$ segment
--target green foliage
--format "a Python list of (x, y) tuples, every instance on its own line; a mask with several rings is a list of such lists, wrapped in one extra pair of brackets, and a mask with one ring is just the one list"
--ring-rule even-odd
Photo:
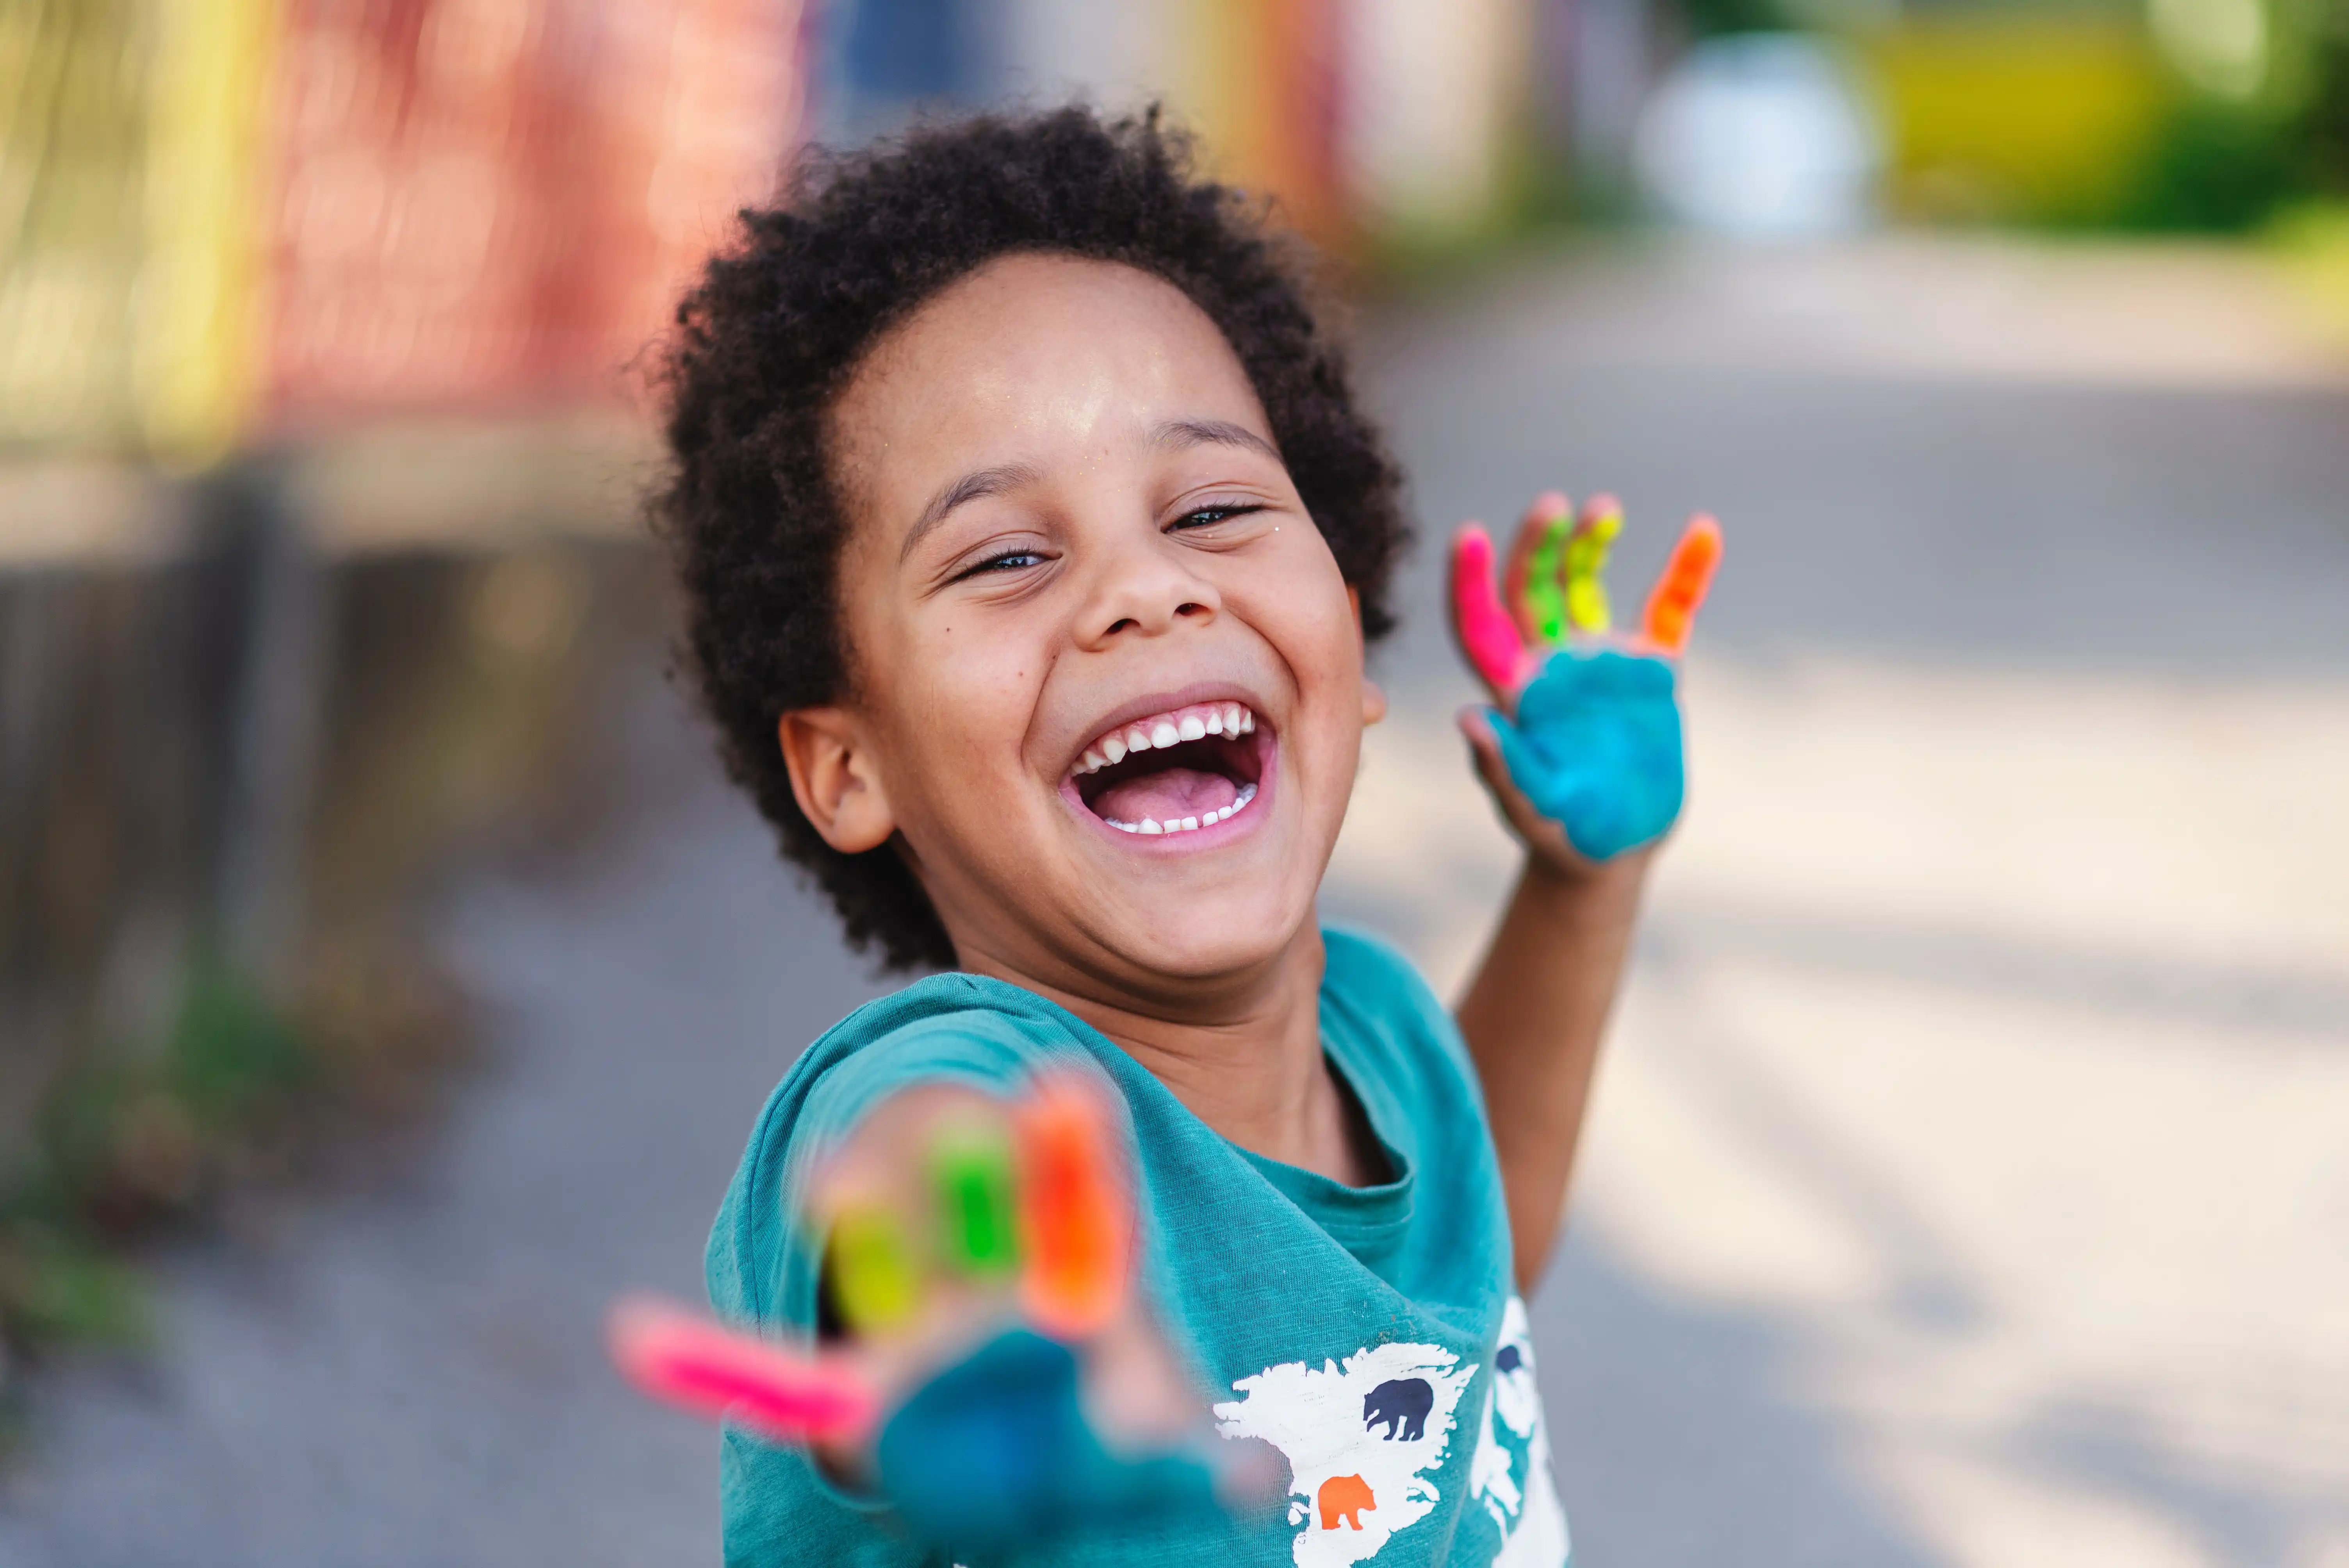
[(2152, 156), (2141, 193), (2130, 215), (2133, 226), (2158, 231), (2238, 233), (2256, 230), (2308, 187), (2307, 164), (2292, 124), (2262, 109), (2198, 99), (2183, 102), (2173, 114)]
[(295, 1031), (242, 975), (225, 965), (213, 961), (200, 964), (192, 975), (169, 1044), (164, 1074), (168, 1087), (202, 1122), (225, 1132), (268, 1112), (315, 1077), (315, 1060)]
[(1682, 0), (1682, 15), (1691, 32), (1699, 36), (1786, 29), (1791, 21), (1783, 0)]
[(16, 1170), (0, 1173), (0, 1341), (21, 1347), (57, 1344), (131, 1345), (147, 1333), (147, 1303), (139, 1274), (119, 1254), (133, 1235), (192, 1212), (226, 1157), (282, 1116), (317, 1077), (316, 1058), (299, 1034), (246, 978), (215, 957), (192, 965), (170, 1027), (152, 1049), (90, 1052), (45, 1095), (26, 1155)]
[(147, 1342), (151, 1326), (144, 1281), (135, 1270), (89, 1238), (20, 1222), (0, 1231), (0, 1306), (11, 1341), (26, 1344), (67, 1343), (133, 1348)]
[(2269, 0), (2272, 56), (2263, 86), (2240, 99), (2187, 95), (2181, 98), (2148, 165), (2139, 203), (2130, 215), (2140, 227), (2211, 232), (2244, 232), (2268, 224), (2298, 203), (2349, 193), (2349, 4), (2342, 0)]

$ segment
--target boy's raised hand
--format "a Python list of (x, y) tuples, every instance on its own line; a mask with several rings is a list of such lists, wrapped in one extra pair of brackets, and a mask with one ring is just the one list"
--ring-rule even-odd
[(1103, 1091), (1081, 1078), (1048, 1078), (1015, 1103), (948, 1085), (906, 1090), (882, 1104), (817, 1171), (803, 1231), (826, 1239), (823, 1289), (841, 1337), (812, 1358), (657, 1305), (625, 1304), (613, 1319), (615, 1360), (647, 1392), (709, 1416), (724, 1416), (771, 1440), (806, 1442), (834, 1473), (884, 1493), (915, 1533), (939, 1546), (978, 1554), (1101, 1523), (1126, 1527), (1217, 1511), (1219, 1494), (1244, 1495), (1251, 1477), (1233, 1471), (1135, 1289), (1135, 1210), (1120, 1125)]
[(1495, 583), (1493, 544), (1480, 525), (1467, 524), (1454, 540), (1451, 599), (1455, 636), (1493, 697), (1494, 708), (1464, 714), (1463, 725), (1487, 787), (1530, 850), (1559, 869), (1577, 872), (1656, 842), (1671, 828), (1682, 806), (1685, 784), (1675, 667), (1721, 553), (1720, 530), (1708, 516), (1692, 519), (1652, 592), (1636, 632), (1616, 633), (1601, 575), (1607, 554), (1622, 524), (1619, 506), (1609, 497), (1593, 497), (1578, 520), (1565, 496), (1550, 491), (1537, 499), (1521, 522), (1504, 576)]

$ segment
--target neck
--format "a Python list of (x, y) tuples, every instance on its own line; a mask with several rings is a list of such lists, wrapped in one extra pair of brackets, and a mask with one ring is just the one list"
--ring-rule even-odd
[(960, 957), (967, 967), (1026, 987), (1066, 1008), (1124, 1049), (1208, 1127), (1242, 1149), (1356, 1186), (1375, 1180), (1380, 1162), (1358, 1112), (1330, 1070), (1320, 1045), (1318, 999), (1325, 956), (1319, 930), (1309, 923), (1261, 973), (1233, 985), (1183, 988), (1191, 1006), (1177, 1009), (1085, 983), (1058, 984), (966, 947)]

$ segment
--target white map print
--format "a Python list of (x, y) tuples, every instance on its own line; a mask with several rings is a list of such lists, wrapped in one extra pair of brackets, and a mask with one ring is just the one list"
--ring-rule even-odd
[(1470, 1495), (1482, 1503), (1502, 1533), (1503, 1546), (1494, 1560), (1495, 1568), (1563, 1568), (1571, 1555), (1568, 1522), (1557, 1494), (1526, 1311), (1520, 1299), (1510, 1297), (1495, 1355), (1495, 1376), (1486, 1397), (1476, 1448), (1471, 1458)]
[(1272, 1444), (1287, 1460), (1290, 1474), (1289, 1522), (1299, 1527), (1292, 1554), (1299, 1568), (1347, 1564), (1370, 1559), (1398, 1532), (1428, 1516), (1440, 1496), (1429, 1475), (1445, 1460), (1460, 1398), (1478, 1369), (1441, 1346), (1392, 1342), (1363, 1349), (1340, 1363), (1327, 1359), (1318, 1370), (1300, 1361), (1278, 1365), (1233, 1384), (1241, 1399), (1214, 1407), (1220, 1429), (1226, 1437), (1260, 1439)]

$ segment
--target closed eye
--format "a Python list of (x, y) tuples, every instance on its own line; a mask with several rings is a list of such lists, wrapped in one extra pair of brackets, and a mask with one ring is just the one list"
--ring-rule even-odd
[(1196, 508), (1175, 519), (1170, 527), (1175, 529), (1191, 529), (1206, 527), (1266, 510), (1261, 503), (1236, 502), (1227, 504), (1217, 504)]
[(1047, 557), (1032, 549), (1004, 552), (986, 559), (956, 574), (951, 581), (959, 582), (983, 574), (1019, 571), (1043, 562)]

